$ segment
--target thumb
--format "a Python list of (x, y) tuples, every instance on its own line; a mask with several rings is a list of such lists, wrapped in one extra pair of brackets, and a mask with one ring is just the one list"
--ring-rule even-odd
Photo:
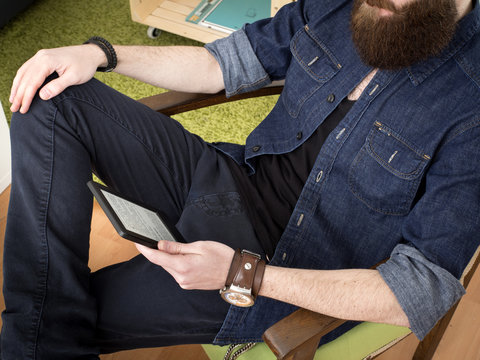
[(177, 242), (166, 240), (160, 240), (158, 243), (158, 250), (168, 253), (172, 255), (177, 255), (189, 253), (189, 251), (187, 251), (188, 244), (185, 244)]
[(55, 79), (46, 84), (39, 92), (40, 98), (44, 100), (48, 100), (56, 96), (66, 89), (68, 86), (73, 85), (68, 82), (68, 80), (63, 76), (60, 77)]

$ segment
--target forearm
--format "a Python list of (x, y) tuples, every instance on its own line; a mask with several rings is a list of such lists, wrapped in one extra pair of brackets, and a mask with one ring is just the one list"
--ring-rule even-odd
[(409, 326), (408, 320), (393, 293), (376, 270), (355, 269), (351, 270), (332, 270), (328, 271), (291, 269), (267, 266), (259, 295), (272, 298), (289, 303), (317, 312), (339, 318), (351, 320), (379, 322), (405, 326)]
[(214, 93), (224, 89), (223, 76), (220, 68), (214, 57), (204, 47), (184, 46), (154, 47), (142, 46), (114, 46), (116, 52), (117, 52), (118, 64), (115, 71), (119, 73), (153, 85), (171, 90), (190, 92)]

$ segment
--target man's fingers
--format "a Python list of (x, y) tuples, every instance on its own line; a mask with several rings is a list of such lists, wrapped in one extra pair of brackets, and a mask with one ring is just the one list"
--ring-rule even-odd
[(137, 243), (135, 243), (135, 245), (140, 253), (141, 253), (149, 260), (154, 257), (154, 256), (157, 251), (153, 249)]
[(30, 87), (28, 88), (27, 88), (23, 96), (21, 105), (20, 110), (21, 113), (24, 114), (28, 111), (31, 104), (35, 95), (37, 89)]
[(23, 73), (20, 68), (16, 76), (13, 81), (9, 100), (12, 105), (11, 106), (11, 111), (14, 112), (18, 111), (20, 107), (23, 100), (23, 94), (24, 90), (21, 89), (23, 83), (22, 81), (23, 77)]
[(20, 70), (15, 77), (12, 83), (12, 85), (9, 99), (10, 103), (14, 104), (13, 103), (14, 101), (17, 93), (18, 87), (23, 77), (23, 73), (20, 73)]
[(13, 112), (17, 112), (20, 108), (21, 102), (15, 98), (10, 102), (12, 103), (10, 109)]
[(96, 46), (86, 47), (82, 45), (72, 47), (40, 50), (30, 59), (23, 64), (18, 71), (16, 76), (13, 81), (9, 99), (12, 104), (11, 109), (12, 112), (19, 111), (23, 113), (27, 112), (35, 95), (50, 74), (56, 72), (60, 76), (47, 84), (40, 90), (39, 95), (41, 99), (46, 100), (53, 98), (72, 85), (84, 83), (93, 77), (98, 66), (103, 59), (104, 55), (102, 51)]
[(49, 82), (41, 89), (39, 93), (40, 97), (44, 100), (48, 100), (56, 96), (65, 90), (65, 89), (72, 84), (70, 84), (67, 76), (65, 75), (64, 75), (60, 77), (53, 80)]
[(31, 81), (26, 87), (22, 88), (17, 97), (19, 103), (21, 103), (20, 111), (22, 114), (27, 112), (29, 109), (34, 97), (37, 92), (43, 81), (43, 79), (40, 83), (40, 81), (34, 82), (36, 81)]
[(187, 244), (171, 241), (166, 240), (162, 240), (158, 242), (158, 246), (157, 246), (160, 251), (167, 253), (171, 255), (179, 255), (197, 253), (194, 251), (194, 243)]
[(26, 105), (25, 100), (25, 95), (27, 92), (27, 86), (26, 82), (21, 82), (16, 90), (15, 96), (12, 103), (11, 110), (13, 112), (19, 111), (23, 107)]
[(140, 252), (151, 262), (162, 267), (171, 275), (183, 289), (199, 289), (208, 290), (219, 289), (224, 285), (228, 270), (234, 254), (234, 250), (227, 246), (221, 243), (210, 241), (199, 241), (191, 243), (179, 243), (168, 241), (160, 241), (158, 245), (158, 250), (149, 248), (136, 244)]
[(20, 86), (23, 82), (23, 79), (29, 68), (32, 62), (32, 59), (29, 59), (18, 69), (16, 75), (13, 80), (11, 90), (10, 97), (9, 99), (12, 104), (14, 102), (16, 97), (17, 97), (18, 90)]
[(36, 93), (47, 77), (51, 73), (48, 71), (42, 71), (44, 72), (30, 73), (25, 75), (19, 72), (13, 82), (11, 91), (10, 100), (12, 104), (10, 108), (12, 112), (20, 111), (22, 114), (27, 112)]
[(156, 249), (149, 248), (139, 244), (135, 244), (138, 250), (151, 262), (164, 268), (171, 273), (176, 270), (183, 265), (184, 261), (183, 257), (177, 255), (181, 253), (175, 253), (173, 254), (168, 252), (155, 250)]

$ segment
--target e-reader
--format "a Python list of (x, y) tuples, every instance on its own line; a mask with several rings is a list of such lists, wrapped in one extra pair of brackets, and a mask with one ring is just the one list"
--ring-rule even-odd
[(120, 236), (124, 238), (151, 248), (157, 248), (157, 244), (159, 240), (168, 240), (173, 241), (186, 242), (176, 228), (169, 223), (165, 215), (160, 211), (128, 198), (109, 188), (93, 181), (90, 181), (86, 184), (92, 193)]

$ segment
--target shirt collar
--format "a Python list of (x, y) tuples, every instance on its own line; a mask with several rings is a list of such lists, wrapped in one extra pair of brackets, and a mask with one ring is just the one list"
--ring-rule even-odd
[(474, 9), (460, 20), (458, 24), (457, 30), (450, 44), (443, 50), (441, 54), (418, 63), (408, 68), (407, 71), (411, 80), (415, 86), (419, 85), (421, 83), (436, 70), (458, 52), (480, 29), (480, 6), (476, 0), (474, 2)]

